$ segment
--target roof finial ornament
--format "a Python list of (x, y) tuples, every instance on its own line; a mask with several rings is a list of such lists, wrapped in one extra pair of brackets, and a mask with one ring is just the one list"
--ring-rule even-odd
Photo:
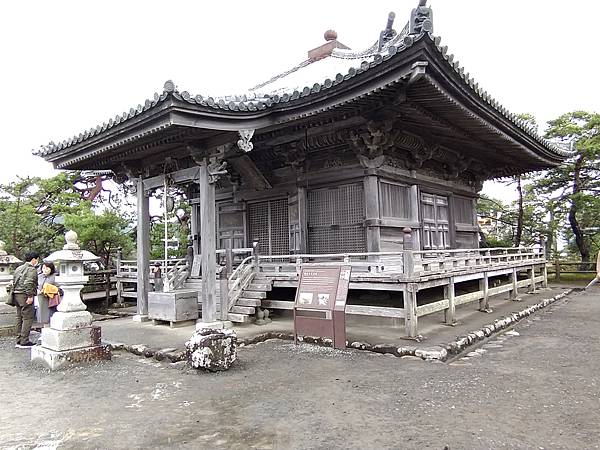
[(174, 92), (176, 89), (174, 82), (171, 80), (167, 80), (164, 84), (163, 88), (165, 92), (170, 93)]
[(390, 12), (388, 16), (386, 27), (380, 34), (378, 45), (378, 51), (382, 50), (384, 44), (396, 36), (396, 31), (392, 28), (395, 18), (395, 12)]
[(336, 31), (329, 29), (331, 30), (327, 30), (324, 34), (324, 37), (326, 41), (332, 41), (336, 40), (338, 36)]
[(433, 12), (431, 8), (426, 6), (428, 0), (420, 0), (417, 8), (413, 9), (411, 13), (410, 25), (410, 29), (409, 34), (433, 33)]

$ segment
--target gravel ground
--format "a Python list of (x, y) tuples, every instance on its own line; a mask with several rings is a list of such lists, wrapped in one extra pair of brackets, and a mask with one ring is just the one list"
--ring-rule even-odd
[(356, 351), (343, 351), (273, 340), (239, 350), (239, 360), (229, 372), (216, 374), (200, 373), (118, 351), (113, 361), (54, 372), (29, 364), (27, 351), (14, 349), (12, 338), (0, 338), (0, 364), (4, 375), (0, 387), (0, 449), (139, 448), (282, 449), (318, 448), (487, 449), (600, 449), (599, 408), (600, 371), (598, 337), (600, 310), (600, 288), (561, 300), (476, 349), (448, 363), (433, 363)]

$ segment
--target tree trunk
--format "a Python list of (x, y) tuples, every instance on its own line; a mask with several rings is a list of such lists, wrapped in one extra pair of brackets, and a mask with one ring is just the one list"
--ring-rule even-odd
[(23, 257), (22, 249), (18, 240), (18, 232), (20, 225), (20, 210), (22, 190), (20, 186), (17, 197), (17, 203), (15, 211), (15, 219), (13, 229), (12, 238), (13, 240), (12, 245), (14, 254), (18, 257)]
[(557, 242), (555, 236), (555, 221), (554, 217), (555, 215), (553, 210), (549, 211), (550, 218), (548, 226), (548, 231), (546, 237), (546, 242), (545, 251), (548, 259), (553, 253), (556, 258), (558, 253), (559, 252), (555, 251)]
[(518, 248), (521, 244), (522, 236), (524, 221), (523, 194), (521, 181), (521, 177), (519, 174), (517, 177), (518, 207), (517, 225), (516, 232), (514, 240), (514, 246)]
[(585, 240), (583, 232), (577, 220), (577, 214), (578, 210), (575, 198), (581, 190), (581, 183), (580, 176), (584, 161), (584, 157), (580, 155), (575, 164), (574, 170), (573, 199), (571, 199), (571, 204), (569, 210), (568, 219), (573, 233), (575, 237), (575, 241), (582, 259), (581, 270), (588, 270), (590, 259), (590, 250), (588, 242)]

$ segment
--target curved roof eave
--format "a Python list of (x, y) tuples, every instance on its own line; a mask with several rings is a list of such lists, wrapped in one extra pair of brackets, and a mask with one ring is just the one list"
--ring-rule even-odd
[[(506, 128), (501, 132), (518, 135), (524, 148), (530, 153), (532, 146), (558, 163), (574, 153), (556, 147), (549, 141), (539, 136), (531, 126), (510, 112), (480, 87), (475, 81), (453, 57), (447, 53), (447, 47), (441, 46), (441, 38), (424, 33), (417, 36), (405, 36), (398, 44), (386, 47), (385, 52), (374, 55), (371, 61), (362, 61), (358, 67), (351, 67), (346, 74), (338, 73), (322, 82), (281, 94), (229, 96), (220, 98), (193, 96), (186, 91), (179, 92), (172, 81), (167, 81), (161, 94), (156, 93), (153, 98), (106, 122), (58, 144), (51, 143), (32, 152), (49, 160), (55, 160), (58, 154), (64, 155), (76, 147), (80, 149), (109, 135), (119, 134), (132, 124), (152, 117), (157, 108), (163, 109), (176, 104), (182, 107), (181, 112), (214, 118), (219, 121), (227, 120), (239, 122), (234, 128), (241, 128), (262, 123), (266, 126), (312, 115), (350, 101), (360, 95), (368, 95), (372, 91), (399, 81), (397, 69), (409, 62), (410, 56), (408, 50), (420, 41), (434, 50), (428, 54), (429, 62), (445, 65), (448, 73), (453, 73), (455, 88), (475, 100), (490, 113), (497, 124), (489, 126)], [(256, 122), (257, 117), (265, 120)]]

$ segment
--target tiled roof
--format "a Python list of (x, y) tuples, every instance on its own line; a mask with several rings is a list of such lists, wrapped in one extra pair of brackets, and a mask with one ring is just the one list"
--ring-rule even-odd
[(441, 39), (429, 33), (422, 33), (418, 35), (408, 35), (408, 26), (379, 49), (377, 44), (359, 52), (341, 49), (335, 49), (330, 57), (311, 63), (304, 61), (290, 70), (276, 76), (241, 95), (218, 97), (192, 95), (186, 91), (179, 91), (171, 80), (165, 83), (161, 94), (155, 93), (153, 98), (148, 100), (134, 108), (78, 135), (58, 143), (52, 142), (33, 151), (34, 154), (44, 157), (78, 144), (92, 137), (97, 136), (146, 112), (157, 107), (172, 98), (208, 110), (230, 111), (242, 114), (248, 112), (265, 111), (284, 103), (291, 103), (329, 89), (345, 82), (393, 58), (397, 58), (402, 52), (422, 39), (430, 40), (446, 63), (478, 97), (548, 150), (564, 158), (574, 154), (570, 151), (559, 147), (538, 135), (534, 127), (510, 112), (481, 87), (448, 51), (446, 46), (441, 46)]

